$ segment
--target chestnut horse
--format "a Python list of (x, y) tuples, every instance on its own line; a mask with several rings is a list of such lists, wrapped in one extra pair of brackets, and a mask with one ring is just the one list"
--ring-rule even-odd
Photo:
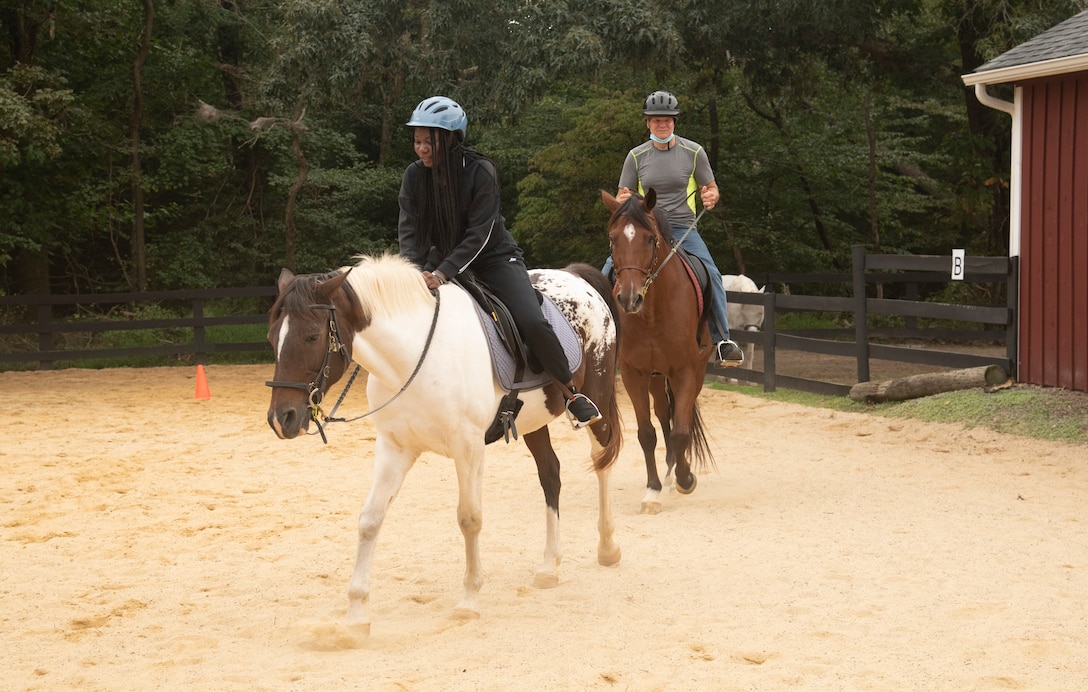
[(655, 458), (657, 434), (650, 417), (650, 397), (666, 443), (666, 477), (674, 473), (674, 484), (679, 493), (690, 494), (698, 484), (688, 454), (701, 471), (715, 464), (706, 438), (697, 401), (703, 385), (707, 362), (714, 349), (700, 295), (683, 257), (673, 250), (672, 231), (662, 211), (655, 207), (657, 193), (650, 188), (644, 198), (634, 194), (622, 203), (602, 189), (602, 200), (613, 213), (607, 226), (615, 275), (613, 293), (618, 305), (622, 337), (619, 353), (619, 369), (637, 419), (637, 431), (647, 470), (647, 488), (641, 512), (651, 514), (661, 511), (661, 484)]
[[(370, 571), (377, 537), (388, 510), (416, 459), (427, 450), (453, 459), (458, 481), (457, 521), (463, 534), (466, 563), (462, 596), (454, 612), (460, 618), (479, 617), (478, 593), (484, 580), (477, 543), (482, 523), (482, 486), (486, 434), (506, 393), (495, 373), (486, 335), (471, 295), (453, 282), (430, 292), (419, 270), (401, 257), (388, 255), (376, 258), (363, 257), (357, 265), (324, 275), (295, 275), (284, 269), (278, 281), (279, 295), (270, 312), (269, 338), (276, 357), (268, 422), (280, 438), (296, 438), (314, 420), (320, 426), (320, 404), (328, 388), (340, 378), (352, 359), (368, 371), (367, 394), (375, 430), (373, 482), (359, 519), (357, 555), (349, 587), (348, 623), (358, 634), (369, 634)], [(565, 270), (533, 270), (529, 275), (538, 290), (550, 297), (572, 326), (581, 344), (581, 363), (575, 372), (575, 385), (598, 405), (604, 417), (588, 427), (592, 466), (598, 478), (598, 563), (609, 566), (620, 561), (608, 491), (610, 469), (621, 447), (621, 427), (616, 397), (617, 326), (608, 283), (600, 271), (587, 265), (573, 265)], [(559, 534), (560, 463), (550, 443), (548, 423), (565, 414), (565, 399), (555, 382), (520, 394), (523, 404), (515, 422), (534, 458), (545, 501), (546, 534), (543, 563), (536, 569), (535, 587), (556, 586), (561, 553)]]

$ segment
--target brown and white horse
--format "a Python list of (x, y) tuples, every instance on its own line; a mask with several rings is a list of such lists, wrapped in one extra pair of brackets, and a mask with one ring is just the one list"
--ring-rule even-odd
[[(322, 397), (353, 360), (368, 371), (367, 395), (376, 432), (373, 482), (359, 518), (357, 555), (348, 591), (348, 625), (369, 635), (370, 576), (376, 538), (391, 503), (419, 455), (427, 450), (453, 459), (458, 481), (457, 521), (464, 538), (466, 562), (462, 595), (454, 614), (463, 618), (479, 617), (478, 593), (484, 580), (477, 541), (481, 530), (485, 436), (505, 392), (495, 375), (489, 348), (472, 297), (456, 284), (446, 284), (433, 293), (428, 290), (418, 269), (399, 256), (363, 257), (357, 265), (326, 275), (295, 275), (285, 269), (279, 279), (279, 295), (270, 312), (269, 338), (276, 358), (268, 422), (280, 438), (291, 439), (306, 431), (311, 420), (318, 421)], [(609, 473), (621, 446), (621, 427), (616, 397), (617, 323), (607, 281), (597, 268), (574, 264), (566, 270), (534, 270), (530, 275), (536, 288), (551, 298), (571, 323), (582, 345), (582, 363), (575, 373), (575, 386), (598, 405), (604, 418), (587, 428), (599, 490), (598, 562), (605, 566), (619, 562), (620, 550), (613, 539), (614, 526), (609, 497)], [(565, 414), (565, 400), (555, 383), (521, 394), (524, 403), (515, 422), (534, 458), (545, 499), (546, 533), (543, 563), (537, 568), (534, 586), (556, 586), (561, 553), (559, 534), (560, 463), (550, 443), (548, 423)]]

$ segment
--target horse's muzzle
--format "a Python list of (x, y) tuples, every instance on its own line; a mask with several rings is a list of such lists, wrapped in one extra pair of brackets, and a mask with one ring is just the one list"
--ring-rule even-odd
[(642, 308), (644, 304), (644, 295), (638, 291), (624, 291), (616, 293), (616, 303), (625, 313), (632, 314), (639, 312)]
[(269, 425), (280, 439), (293, 439), (306, 431), (309, 421), (309, 417), (306, 413), (295, 408), (288, 408), (279, 413), (275, 408), (270, 408), (267, 417)]

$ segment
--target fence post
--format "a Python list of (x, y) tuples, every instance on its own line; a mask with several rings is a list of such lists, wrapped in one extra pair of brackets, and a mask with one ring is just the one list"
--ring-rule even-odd
[(859, 244), (852, 247), (852, 270), (854, 303), (855, 341), (857, 364), (857, 382), (866, 382), (870, 381), (869, 362), (869, 338), (867, 322), (867, 295), (865, 274), (866, 266), (865, 246)]
[[(39, 329), (39, 353), (44, 353), (52, 351), (54, 347), (54, 339), (52, 329)], [(37, 305), (37, 321), (40, 327), (48, 327), (51, 322), (51, 305), (44, 303)], [(39, 360), (39, 369), (44, 370), (53, 370), (53, 360)]]
[(775, 360), (776, 348), (776, 293), (772, 291), (763, 293), (764, 318), (762, 327), (763, 339), (763, 375), (765, 392), (776, 392), (776, 364)]
[(194, 352), (197, 364), (206, 364), (206, 353), (205, 330), (203, 321), (204, 315), (204, 303), (203, 299), (198, 298), (193, 300), (192, 309), (195, 323), (193, 328), (194, 346)]

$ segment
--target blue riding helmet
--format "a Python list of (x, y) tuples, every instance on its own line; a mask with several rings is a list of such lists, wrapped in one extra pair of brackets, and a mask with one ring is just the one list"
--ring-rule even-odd
[(434, 96), (420, 102), (415, 109), (406, 125), (412, 127), (434, 127), (458, 133), (463, 141), (467, 131), (467, 115), (458, 103), (444, 96)]

